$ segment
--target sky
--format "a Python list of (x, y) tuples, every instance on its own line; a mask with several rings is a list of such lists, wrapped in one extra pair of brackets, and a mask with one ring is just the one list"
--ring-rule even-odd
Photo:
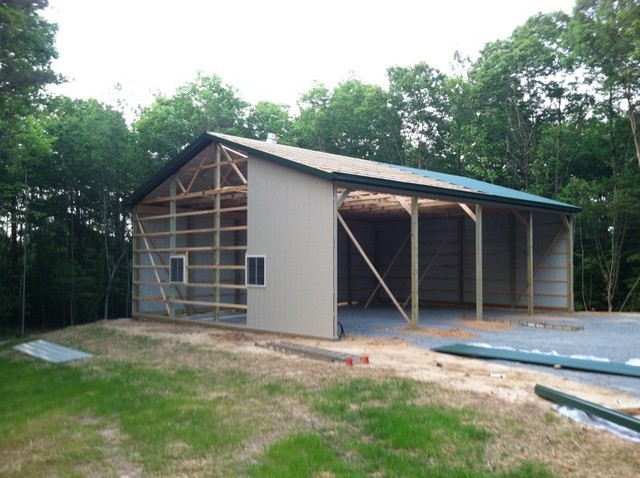
[(571, 11), (575, 0), (297, 0), (229, 0), (222, 2), (215, 0), (51, 0), (43, 16), (58, 25), (56, 44), (59, 57), (53, 64), (55, 70), (70, 80), (53, 92), (77, 98), (95, 98), (110, 105), (123, 98), (130, 109), (151, 104), (155, 94), (171, 95), (177, 87), (194, 79), (199, 72), (221, 76), (223, 82), (236, 88), (242, 98), (254, 104), (262, 100), (294, 106), (301, 95), (319, 82), (330, 88), (352, 76), (364, 82), (387, 86), (386, 69), (392, 66), (410, 66), (422, 61), (445, 72), (450, 71), (455, 50), (474, 59), (487, 42), (508, 37), (514, 29), (538, 12)]

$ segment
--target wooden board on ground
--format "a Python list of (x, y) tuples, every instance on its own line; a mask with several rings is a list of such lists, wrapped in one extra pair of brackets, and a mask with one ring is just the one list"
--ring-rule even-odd
[(305, 357), (332, 362), (343, 362), (349, 365), (352, 365), (356, 363), (368, 363), (368, 357), (342, 353), (305, 345), (288, 342), (268, 342), (265, 347), (282, 352), (291, 353)]

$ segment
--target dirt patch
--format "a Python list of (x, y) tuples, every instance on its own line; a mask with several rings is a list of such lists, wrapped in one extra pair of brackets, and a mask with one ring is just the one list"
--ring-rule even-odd
[(400, 329), (402, 331), (412, 332), (412, 333), (434, 337), (447, 338), (468, 339), (481, 337), (480, 335), (468, 331), (462, 330), (458, 328), (444, 329), (425, 327), (419, 327), (418, 329), (414, 329), (407, 326)]
[[(272, 383), (302, 383), (311, 395), (336, 380), (354, 377), (385, 377), (396, 376), (413, 379), (424, 384), (425, 393), (419, 400), (479, 411), (473, 420), (494, 433), (485, 455), (488, 469), (497, 469), (529, 459), (549, 464), (558, 475), (571, 477), (592, 476), (636, 476), (640, 461), (637, 454), (637, 444), (623, 441), (607, 433), (578, 425), (555, 414), (550, 403), (536, 396), (533, 391), (535, 384), (541, 384), (613, 408), (637, 405), (637, 398), (618, 391), (591, 386), (551, 374), (479, 360), (437, 353), (416, 346), (400, 338), (370, 338), (350, 336), (339, 341), (286, 337), (288, 341), (354, 355), (368, 356), (370, 363), (347, 366), (342, 363), (331, 363), (285, 354), (255, 345), (284, 339), (279, 335), (219, 329), (197, 325), (145, 322), (123, 319), (90, 326), (91, 336), (96, 335), (95, 347), (112, 361), (120, 353), (138, 356), (135, 350), (116, 352), (109, 340), (102, 344), (95, 330), (102, 326), (127, 336), (162, 341), (152, 346), (158, 353), (151, 357), (141, 349), (141, 360), (154, 366), (177, 365), (213, 370), (223, 362), (251, 372), (254, 379)], [(276, 430), (265, 430), (246, 443), (241, 455), (249, 460), (276, 440), (298, 430), (326, 428), (325, 419), (310, 411), (307, 404), (284, 395), (279, 406), (265, 412), (281, 424)], [(119, 438), (117, 429), (108, 428), (103, 435), (106, 456), (111, 456), (119, 473), (137, 477), (138, 470), (115, 452)], [(504, 323), (460, 321), (461, 326), (512, 326)], [(426, 333), (456, 333), (465, 331), (458, 329), (443, 330), (424, 327)], [(54, 334), (69, 339), (74, 332), (71, 328)], [(229, 399), (223, 390), (215, 398)], [(211, 360), (207, 355), (216, 351), (216, 360)], [(197, 347), (196, 351), (181, 344)], [(204, 469), (195, 463), (193, 468)]]
[(500, 331), (513, 329), (515, 325), (509, 323), (495, 322), (479, 320), (459, 320), (459, 324), (466, 327), (478, 330), (493, 331)]
[[(351, 335), (339, 341), (307, 338), (286, 338), (291, 342), (318, 347), (338, 352), (369, 357), (370, 365), (356, 365), (353, 369), (366, 370), (370, 373), (391, 374), (445, 385), (449, 388), (490, 394), (512, 403), (534, 403), (548, 407), (549, 403), (533, 394), (533, 390), (536, 383), (577, 395), (584, 399), (615, 408), (637, 405), (637, 397), (618, 391), (593, 386), (551, 374), (474, 359), (438, 353), (418, 347), (401, 338), (373, 338)], [(283, 377), (304, 377), (311, 371), (312, 381), (318, 377), (332, 375), (333, 368), (346, 366), (281, 353), (255, 345), (283, 339), (278, 334), (232, 331), (196, 325), (148, 322), (121, 319), (107, 322), (105, 326), (133, 335), (165, 340), (165, 347), (168, 356), (177, 342), (209, 347), (234, 353), (245, 353), (259, 357), (261, 365), (278, 367)], [(489, 322), (479, 322), (489, 325), (505, 325)], [(500, 379), (492, 378), (491, 374), (504, 376)], [(197, 366), (204, 365), (201, 359)]]

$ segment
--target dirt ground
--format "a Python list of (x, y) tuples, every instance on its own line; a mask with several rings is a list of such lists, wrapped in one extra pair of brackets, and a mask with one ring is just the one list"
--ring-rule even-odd
[[(549, 466), (557, 476), (576, 478), (585, 476), (607, 478), (611, 476), (635, 478), (640, 476), (640, 445), (617, 437), (607, 432), (580, 425), (558, 415), (551, 410), (552, 404), (534, 395), (534, 385), (541, 384), (613, 408), (638, 407), (638, 398), (618, 391), (595, 387), (550, 374), (433, 352), (416, 346), (400, 338), (381, 339), (350, 336), (339, 341), (313, 339), (217, 328), (210, 326), (122, 319), (91, 325), (113, 328), (123, 333), (163, 340), (167, 353), (153, 360), (174, 362), (173, 348), (180, 343), (232, 353), (242, 358), (243, 366), (255, 366), (266, 375), (293, 378), (312, 386), (319, 380), (341, 376), (364, 377), (381, 377), (398, 376), (433, 385), (431, 398), (453, 407), (470, 407), (481, 411), (485, 417), (481, 424), (494, 434), (491, 444), (485, 451), (486, 469), (516, 465), (523, 460), (533, 460)], [(286, 341), (369, 358), (369, 363), (350, 366), (289, 355), (264, 347), (270, 341)], [(287, 406), (288, 414), (298, 414), (301, 421), (315, 419), (308, 416), (308, 411), (293, 403)], [(520, 431), (503, 434), (505, 421)], [(131, 352), (109, 349), (109, 355), (117, 359), (113, 354)], [(267, 446), (263, 443), (254, 445), (258, 451)], [(51, 333), (51, 339), (65, 331)], [(427, 327), (422, 333), (430, 333)]]
[[(231, 330), (204, 326), (119, 319), (107, 322), (109, 326), (130, 334), (176, 340), (202, 346), (209, 346), (234, 352), (261, 355), (282, 354), (261, 346), (271, 341), (283, 340), (348, 354), (366, 356), (370, 359), (368, 365), (357, 365), (386, 374), (391, 372), (395, 375), (420, 381), (439, 384), (451, 389), (492, 395), (509, 403), (533, 405), (549, 409), (550, 403), (538, 397), (533, 391), (537, 383), (612, 408), (638, 407), (637, 397), (617, 391), (592, 386), (550, 374), (497, 364), (485, 361), (438, 353), (418, 347), (402, 339), (395, 338), (387, 339), (350, 336), (337, 341), (296, 337), (292, 339), (273, 334)], [(282, 364), (288, 368), (290, 364)], [(430, 333), (426, 330), (421, 333)]]

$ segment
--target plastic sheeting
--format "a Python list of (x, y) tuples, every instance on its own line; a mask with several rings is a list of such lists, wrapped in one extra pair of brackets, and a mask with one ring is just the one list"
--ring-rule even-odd
[(588, 414), (585, 412), (577, 409), (562, 405), (555, 405), (553, 408), (561, 415), (569, 418), (574, 421), (585, 424), (587, 426), (603, 430), (613, 434), (623, 439), (635, 442), (640, 444), (640, 433), (634, 431), (598, 417)]

